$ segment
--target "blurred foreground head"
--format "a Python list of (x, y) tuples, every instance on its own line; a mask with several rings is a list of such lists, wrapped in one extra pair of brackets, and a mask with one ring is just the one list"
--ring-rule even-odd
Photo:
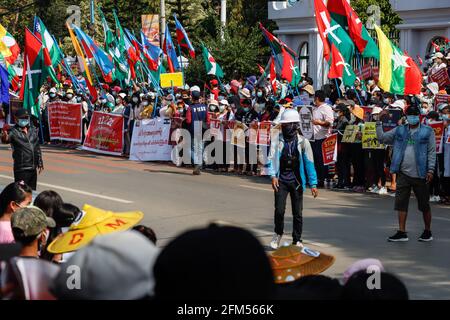
[(230, 226), (221, 226), (213, 224), (206, 228), (193, 230), (183, 233), (174, 240), (162, 251), (155, 265), (154, 272), (156, 283), (154, 296), (158, 299), (204, 299), (208, 300), (231, 299), (268, 299), (273, 297), (274, 289), (273, 275), (269, 261), (263, 247), (251, 233), (241, 228)]

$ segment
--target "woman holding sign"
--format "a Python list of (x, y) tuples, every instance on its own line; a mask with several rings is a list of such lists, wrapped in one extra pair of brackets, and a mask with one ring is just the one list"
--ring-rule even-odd
[(317, 175), (315, 170), (312, 149), (309, 141), (299, 134), (300, 115), (295, 109), (288, 109), (282, 113), (279, 123), (281, 124), (281, 134), (276, 138), (271, 140), (271, 149), (269, 157), (269, 174), (272, 179), (272, 187), (274, 191), (275, 201), (275, 214), (274, 212), (275, 233), (270, 245), (274, 249), (278, 249), (284, 230), (284, 219), (287, 195), (290, 194), (292, 207), (293, 221), (293, 244), (302, 247), (302, 229), (303, 221), (302, 217), (303, 199), (303, 192), (307, 183), (311, 188), (312, 194), (314, 198), (318, 196), (317, 183)]

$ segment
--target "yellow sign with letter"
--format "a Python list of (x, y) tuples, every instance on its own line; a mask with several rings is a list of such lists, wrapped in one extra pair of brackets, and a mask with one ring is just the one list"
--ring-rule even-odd
[(160, 84), (162, 88), (179, 87), (184, 87), (183, 74), (182, 72), (177, 72), (179, 73), (162, 73), (160, 76)]

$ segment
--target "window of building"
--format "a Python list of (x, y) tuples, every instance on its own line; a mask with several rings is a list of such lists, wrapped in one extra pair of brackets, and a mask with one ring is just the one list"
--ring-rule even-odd
[(309, 73), (309, 47), (308, 42), (303, 42), (300, 47), (298, 61), (301, 74), (306, 73), (310, 74)]

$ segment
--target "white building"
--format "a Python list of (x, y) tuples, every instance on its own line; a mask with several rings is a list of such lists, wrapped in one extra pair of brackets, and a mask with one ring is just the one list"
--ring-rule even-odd
[[(299, 65), (302, 73), (307, 72), (313, 79), (315, 84), (319, 86), (327, 81), (327, 64), (323, 62), (323, 45), (317, 30), (314, 14), (314, 0), (301, 0), (291, 7), (284, 1), (269, 1), (269, 19), (274, 20), (279, 28), (274, 32), (278, 37), (299, 54)], [(450, 0), (390, 0), (393, 10), (397, 11), (404, 23), (397, 26), (400, 31), (400, 47), (407, 52), (413, 58), (418, 55), (423, 58), (429, 53), (433, 52), (432, 41), (438, 44), (444, 42), (444, 37), (450, 38)]]

